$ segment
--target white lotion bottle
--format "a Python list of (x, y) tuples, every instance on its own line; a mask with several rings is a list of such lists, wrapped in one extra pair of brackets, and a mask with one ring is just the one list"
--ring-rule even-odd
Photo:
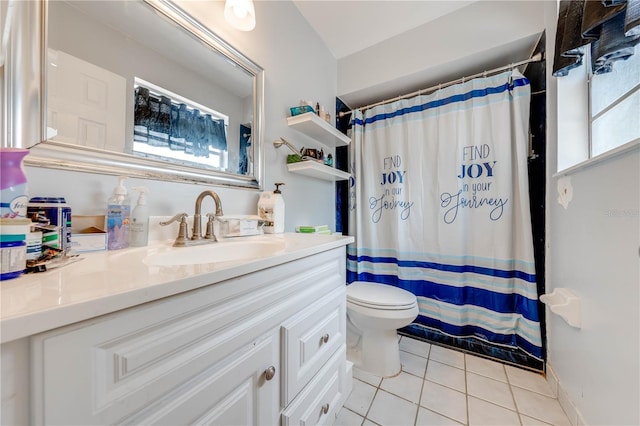
[(279, 186), (284, 185), (284, 183), (275, 183), (276, 189), (273, 191), (264, 191), (261, 195), (258, 204), (258, 214), (265, 223), (263, 227), (263, 231), (268, 234), (283, 233), (284, 229), (285, 207), (283, 198)]
[(131, 214), (130, 237), (130, 247), (142, 247), (148, 245), (149, 225), (149, 215), (146, 196), (149, 191), (147, 187), (139, 186), (131, 189), (139, 192), (138, 201)]

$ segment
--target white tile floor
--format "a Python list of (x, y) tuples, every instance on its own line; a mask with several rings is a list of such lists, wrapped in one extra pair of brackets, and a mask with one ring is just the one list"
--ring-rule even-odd
[(548, 383), (542, 375), (405, 337), (400, 340), (402, 371), (397, 377), (383, 379), (354, 368), (353, 390), (339, 413), (334, 425), (392, 425), (396, 426), (419, 425), (549, 425), (564, 426), (570, 423)]

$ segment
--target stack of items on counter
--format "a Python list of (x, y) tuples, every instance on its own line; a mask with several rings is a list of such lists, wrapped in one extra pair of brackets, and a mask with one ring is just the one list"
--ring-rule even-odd
[(33, 198), (29, 200), (27, 193), (27, 180), (22, 167), (22, 161), (29, 151), (25, 149), (1, 148), (0, 154), (0, 281), (17, 278), (30, 268), (44, 268), (45, 261), (51, 265), (55, 259), (59, 263), (68, 261), (64, 254), (70, 243), (71, 209), (66, 205), (64, 198)]
[(78, 260), (75, 256), (69, 255), (71, 244), (71, 210), (62, 197), (32, 197), (21, 209), (10, 211), (11, 207), (2, 206), (2, 219), (0, 219), (0, 239), (2, 246), (2, 272), (0, 279), (4, 280), (18, 277), (25, 272), (40, 272)]
[(7, 280), (19, 277), (26, 271), (40, 271), (77, 260), (74, 256), (67, 255), (71, 242), (71, 210), (62, 197), (34, 197), (29, 199), (27, 189), (27, 180), (22, 167), (22, 161), (29, 151), (25, 149), (9, 148), (0, 148), (0, 280)]
[(73, 218), (75, 227), (72, 235), (72, 218), (71, 209), (63, 197), (28, 197), (27, 180), (22, 167), (22, 161), (29, 151), (25, 149), (9, 148), (0, 148), (0, 280), (7, 280), (19, 277), (26, 272), (40, 272), (70, 263), (79, 259), (75, 253), (120, 249), (131, 246), (136, 247), (148, 245), (148, 211), (146, 199), (147, 187), (134, 187), (140, 194), (137, 204), (131, 213), (126, 187), (122, 184), (126, 177), (121, 177), (112, 197), (107, 201), (107, 229), (105, 233), (105, 215), (89, 216), (77, 216)]
[(28, 154), (28, 150), (8, 148), (0, 148), (0, 280), (6, 280), (18, 277), (24, 272), (26, 266), (27, 246), (27, 235), (30, 231), (30, 221), (26, 218), (28, 198), (27, 193), (27, 181), (22, 168), (22, 160)]

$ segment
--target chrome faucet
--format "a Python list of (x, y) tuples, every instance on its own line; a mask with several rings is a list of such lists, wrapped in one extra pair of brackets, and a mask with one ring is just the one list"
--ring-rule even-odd
[[(213, 225), (215, 217), (223, 215), (221, 200), (216, 192), (211, 190), (207, 190), (202, 192), (196, 199), (193, 226), (193, 230), (191, 240), (199, 240), (203, 239), (217, 241), (213, 231)], [(216, 209), (214, 215), (208, 214), (207, 228), (205, 236), (202, 236), (201, 223), (201, 206), (203, 201), (207, 196), (211, 196), (215, 203)]]
[[(195, 205), (195, 210), (193, 222), (193, 229), (191, 238), (188, 237), (187, 224), (187, 213), (179, 213), (167, 221), (160, 222), (160, 225), (166, 226), (176, 221), (180, 222), (179, 233), (173, 245), (179, 247), (209, 243), (217, 241), (214, 231), (214, 222), (217, 217), (223, 216), (222, 205), (221, 201), (216, 192), (210, 190), (202, 192), (197, 198)], [(206, 227), (206, 233), (202, 237), (201, 220), (201, 206), (203, 201), (207, 196), (211, 196), (215, 203), (216, 208), (214, 214), (210, 213), (207, 214), (208, 219)]]

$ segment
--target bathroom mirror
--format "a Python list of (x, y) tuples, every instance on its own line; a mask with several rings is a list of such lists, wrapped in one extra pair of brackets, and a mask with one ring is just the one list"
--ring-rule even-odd
[(25, 163), (36, 166), (114, 174), (153, 179), (261, 189), (263, 169), (262, 165), (263, 69), (198, 22), (170, 0), (115, 0), (67, 1), (57, 0), (39, 3), (44, 46), (41, 46), (43, 75), (41, 93), (42, 141), (33, 146)]

